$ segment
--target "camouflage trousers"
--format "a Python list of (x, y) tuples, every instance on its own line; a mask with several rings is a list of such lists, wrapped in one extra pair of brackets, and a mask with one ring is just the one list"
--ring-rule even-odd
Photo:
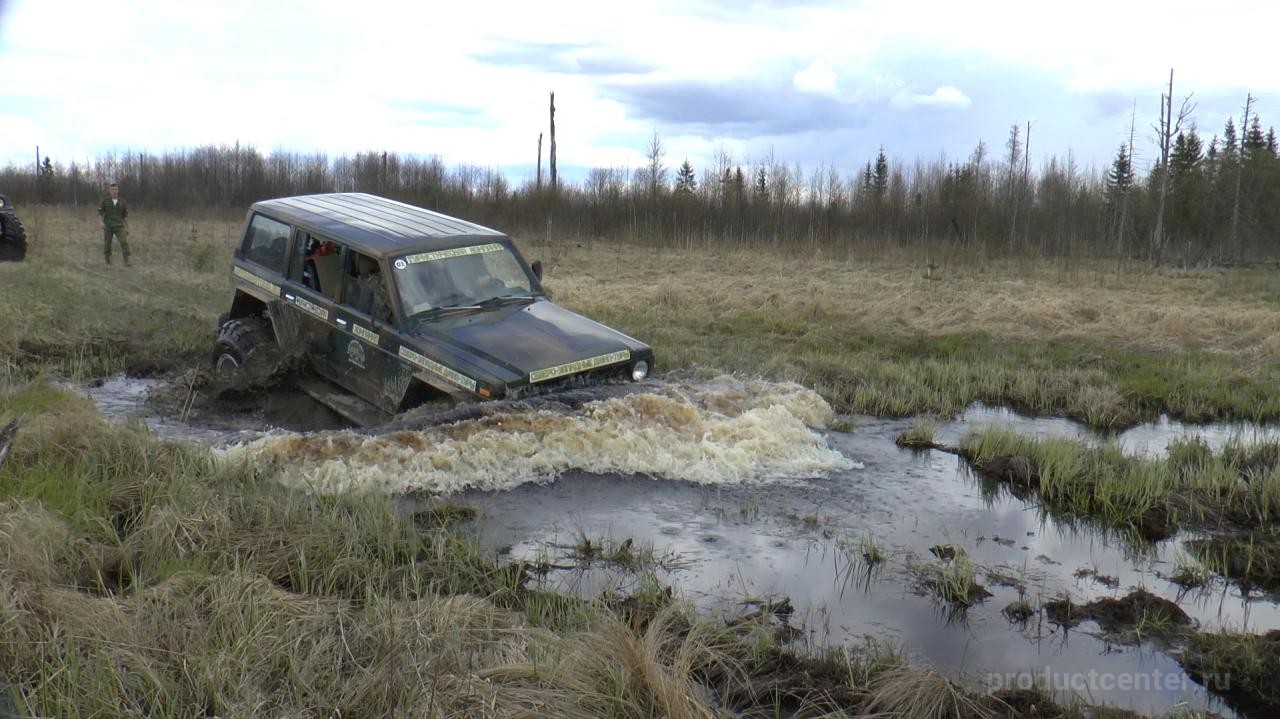
[(127, 239), (127, 231), (125, 227), (112, 227), (104, 226), (103, 231), (103, 243), (104, 257), (108, 263), (112, 254), (112, 240), (113, 236), (117, 239), (120, 246), (121, 252), (126, 263), (128, 262), (130, 251)]

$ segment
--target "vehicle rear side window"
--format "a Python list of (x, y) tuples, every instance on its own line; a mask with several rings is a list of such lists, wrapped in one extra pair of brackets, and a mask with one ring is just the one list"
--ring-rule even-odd
[(255, 214), (250, 223), (243, 247), (243, 253), (246, 259), (277, 272), (283, 272), (286, 264), (288, 239), (291, 231), (290, 226), (265, 216)]

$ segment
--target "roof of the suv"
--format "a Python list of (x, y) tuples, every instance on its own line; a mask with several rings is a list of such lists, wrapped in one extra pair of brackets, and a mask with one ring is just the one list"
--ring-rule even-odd
[(334, 193), (280, 198), (254, 203), (251, 210), (262, 212), (276, 219), (308, 227), (334, 240), (343, 242), (369, 254), (382, 256), (432, 246), (431, 240), (445, 242), (470, 237), (503, 237), (504, 233), (476, 224), (382, 197), (363, 193)]

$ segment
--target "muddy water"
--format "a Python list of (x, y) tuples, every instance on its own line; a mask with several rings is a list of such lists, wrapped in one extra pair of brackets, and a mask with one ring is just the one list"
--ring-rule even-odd
[[(482, 510), (473, 530), (495, 556), (558, 565), (539, 580), (548, 586), (590, 597), (603, 590), (630, 591), (639, 581), (633, 571), (576, 560), (574, 547), (583, 537), (608, 545), (630, 540), (658, 560), (657, 577), (708, 613), (732, 617), (749, 610), (753, 601), (788, 597), (796, 610), (788, 622), (801, 631), (796, 642), (814, 648), (860, 644), (868, 637), (902, 644), (917, 664), (933, 665), (980, 688), (995, 688), (1020, 672), (1061, 687), (1070, 680), (1085, 698), (1155, 714), (1182, 705), (1232, 713), (1187, 677), (1159, 645), (1123, 646), (1110, 643), (1088, 622), (1068, 632), (1036, 616), (1025, 623), (1010, 623), (1000, 609), (1022, 597), (1033, 606), (1066, 595), (1080, 602), (1103, 596), (1121, 596), (1139, 587), (1176, 601), (1204, 629), (1226, 627), (1257, 632), (1280, 628), (1280, 609), (1272, 602), (1243, 597), (1226, 583), (1187, 595), (1166, 580), (1181, 552), (1179, 539), (1140, 549), (1094, 528), (1063, 522), (974, 478), (951, 455), (898, 449), (892, 440), (910, 421), (858, 418), (851, 433), (819, 430), (832, 416), (819, 397), (799, 386), (725, 380), (654, 383), (644, 391), (571, 406), (514, 406), (443, 426), (399, 426), (391, 432), (232, 433), (222, 430), (181, 431), (182, 426), (150, 418), (157, 433), (207, 440), (231, 460), (246, 459), (279, 465), (281, 481), (322, 491), (371, 491), (448, 496)], [(994, 595), (960, 614), (920, 592), (911, 565), (937, 563), (929, 548), (945, 544), (961, 548), (981, 567), (978, 578)], [(975, 407), (956, 421), (938, 424), (937, 438), (953, 443), (967, 432), (995, 423), (1025, 434), (1103, 439), (1064, 419), (1025, 418), (1003, 410)], [(1211, 444), (1275, 432), (1245, 425), (1196, 427), (1165, 421), (1133, 428), (1115, 439), (1132, 452), (1158, 453), (1174, 438), (1199, 435)], [(858, 559), (860, 538), (873, 537), (888, 559), (871, 571)], [(122, 411), (109, 392), (96, 394), (106, 413)]]

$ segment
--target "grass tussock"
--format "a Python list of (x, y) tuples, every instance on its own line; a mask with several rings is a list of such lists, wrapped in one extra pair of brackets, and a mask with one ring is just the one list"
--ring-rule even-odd
[(1178, 659), (1185, 671), (1198, 682), (1226, 699), (1234, 707), (1251, 715), (1270, 716), (1280, 707), (1280, 683), (1276, 682), (1276, 673), (1280, 668), (1280, 631), (1274, 630), (1261, 635), (1246, 634), (1227, 631), (1197, 634), (1192, 637)]
[(1176, 577), (1190, 582), (1211, 574), (1224, 576), (1236, 581), (1246, 592), (1261, 591), (1280, 597), (1280, 534), (1273, 529), (1191, 539), (1186, 542), (1186, 548), (1195, 562), (1188, 563), (1190, 569), (1186, 574), (1179, 573)]
[(866, 708), (874, 716), (913, 717), (934, 717), (938, 719), (993, 719), (997, 715), (986, 701), (962, 689), (936, 671), (903, 667), (882, 672), (871, 686)]
[(1155, 458), (1127, 455), (1115, 444), (1096, 446), (1073, 440), (1056, 438), (1028, 438), (996, 428), (967, 436), (960, 450), (983, 475), (1009, 485), (1015, 492), (1032, 494), (1053, 510), (1136, 533), (1138, 537), (1149, 540), (1165, 539), (1180, 527), (1219, 527), (1246, 529), (1268, 526), (1280, 518), (1280, 471), (1274, 463), (1266, 467), (1254, 460), (1260, 456), (1276, 457), (1270, 443), (1254, 445), (1230, 444), (1216, 454), (1198, 439), (1171, 444), (1167, 457)]
[(912, 425), (897, 436), (894, 443), (901, 447), (917, 449), (925, 449), (935, 446), (936, 421), (931, 417), (920, 417), (913, 420)]
[(1047, 617), (1056, 624), (1070, 627), (1087, 620), (1095, 621), (1105, 631), (1114, 636), (1128, 635), (1138, 639), (1154, 636), (1166, 637), (1183, 632), (1191, 623), (1190, 617), (1175, 603), (1139, 588), (1121, 598), (1103, 597), (1084, 604), (1077, 604), (1067, 598), (1045, 602), (1043, 608)]
[(964, 609), (991, 596), (991, 592), (977, 580), (978, 567), (964, 551), (960, 550), (948, 556), (942, 561), (933, 563), (915, 562), (909, 564), (908, 569), (914, 574), (918, 584), (922, 589), (942, 603), (956, 609)]

